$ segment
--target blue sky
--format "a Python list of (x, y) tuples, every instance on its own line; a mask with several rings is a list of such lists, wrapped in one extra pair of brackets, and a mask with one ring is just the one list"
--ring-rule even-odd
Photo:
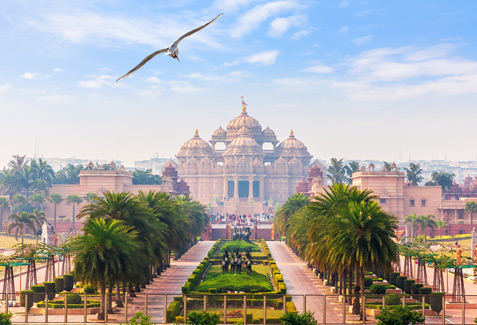
[[(33, 154), (35, 139), (43, 156), (109, 159), (121, 159), (131, 166), (134, 160), (148, 159), (156, 152), (168, 157), (173, 156), (197, 128), (206, 141), (219, 125), (224, 126), (241, 111), (241, 96), (245, 96), (249, 114), (274, 130), (280, 140), (286, 139), (291, 128), (316, 158), (332, 158), (397, 160), (400, 152), (404, 158), (469, 160), (477, 157), (477, 149), (474, 145), (477, 134), (477, 66), (476, 1), (383, 1), (220, 0), (212, 1), (177, 0), (173, 1), (40, 1), (5, 0), (0, 3), (0, 32), (2, 70), (0, 74), (0, 134), (1, 138), (0, 167), (5, 165), (13, 154)], [(153, 51), (168, 46), (183, 33), (208, 21), (223, 11), (223, 16), (213, 24), (180, 43), (180, 63), (160, 54), (130, 77), (118, 83), (114, 81)]]

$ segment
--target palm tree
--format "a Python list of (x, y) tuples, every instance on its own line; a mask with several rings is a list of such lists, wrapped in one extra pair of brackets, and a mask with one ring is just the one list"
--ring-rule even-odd
[(445, 220), (437, 220), (436, 222), (436, 226), (440, 231), (441, 240), (443, 235), (442, 233), (442, 229), (448, 226), (447, 225), (447, 224)]
[(35, 177), (34, 172), (31, 166), (25, 165), (23, 169), (19, 172), (18, 171), (19, 178), (19, 182), (24, 189), (25, 189), (26, 197), (29, 198), (30, 193), (30, 189), (33, 185), (35, 181)]
[(101, 294), (101, 307), (98, 316), (99, 321), (104, 319), (106, 287), (107, 284), (123, 278), (127, 274), (133, 273), (137, 261), (136, 256), (138, 248), (138, 233), (126, 225), (123, 221), (117, 220), (107, 220), (103, 218), (88, 218), (83, 229), (84, 235), (79, 237), (75, 245), (76, 249), (75, 264), (75, 274), (82, 282), (94, 284), (98, 284)]
[(15, 194), (12, 199), (11, 205), (12, 207), (12, 212), (13, 212), (17, 214), (21, 214), (23, 208), (28, 205), (28, 201), (26, 197), (24, 195), (20, 194)]
[(57, 205), (61, 203), (64, 200), (60, 194), (51, 194), (48, 199), (50, 202), (54, 204), (54, 226), (56, 232), (57, 211)]
[(31, 166), (35, 174), (35, 177), (44, 181), (45, 181), (48, 187), (51, 187), (55, 174), (53, 170), (50, 165), (48, 165), (46, 161), (39, 158), (38, 161), (34, 160), (31, 161)]
[(25, 161), (26, 155), (22, 156), (18, 155), (13, 155), (13, 159), (11, 160), (10, 161), (8, 165), (11, 168), (16, 172), (17, 172), (23, 169), (26, 164), (26, 159)]
[(31, 203), (35, 205), (38, 210), (42, 210), (42, 204), (44, 203), (45, 197), (43, 194), (39, 193), (36, 193), (32, 195), (30, 199)]
[(427, 236), (426, 234), (427, 228), (430, 228), (432, 234), (434, 230), (437, 226), (434, 215), (429, 215), (427, 216), (421, 215), (416, 219), (417, 224), (420, 228), (424, 236), (424, 240), (425, 246), (427, 243)]
[(346, 175), (346, 169), (343, 162), (343, 159), (331, 158), (330, 165), (328, 168), (328, 175), (333, 183), (349, 183), (349, 179)]
[(410, 222), (411, 224), (411, 233), (410, 235), (411, 239), (411, 243), (414, 239), (414, 232), (416, 227), (418, 223), (418, 218), (413, 212), (413, 214), (405, 216), (405, 221), (406, 223)]
[(4, 197), (0, 197), (0, 231), (3, 231), (3, 214), (5, 208), (6, 210), (9, 206), (9, 203), (7, 199)]
[(67, 202), (72, 204), (72, 231), (74, 235), (75, 229), (75, 220), (76, 216), (75, 211), (75, 206), (76, 204), (80, 204), (83, 201), (82, 198), (77, 195), (68, 195), (67, 200)]
[(473, 213), (477, 212), (477, 203), (473, 201), (468, 201), (465, 206), (465, 210), (470, 216), (470, 223), (471, 227), (470, 228), (470, 232), (474, 231), (473, 230)]
[(37, 227), (36, 221), (33, 215), (29, 213), (25, 212), (21, 212), (20, 216), (14, 214), (10, 216), (11, 221), (7, 227), (7, 234), (11, 235), (12, 231), (15, 230), (15, 238), (18, 242), (18, 235), (21, 234), (21, 243), (24, 244), (24, 236), (26, 228), (29, 228), (32, 232), (36, 233), (36, 225)]
[(289, 223), (289, 218), (304, 207), (310, 203), (310, 199), (301, 193), (295, 193), (285, 202), (277, 212), (274, 219), (275, 227), (281, 235), (287, 235), (287, 230)]
[(406, 172), (407, 178), (410, 183), (411, 181), (412, 186), (417, 186), (421, 181), (422, 183), (423, 178), (422, 174), (423, 170), (421, 169), (419, 164), (410, 163), (409, 168), (403, 168)]
[(37, 210), (39, 209), (34, 209), (33, 214), (32, 212), (31, 216), (34, 221), (36, 225), (35, 232), (36, 242), (38, 245), (38, 230), (42, 228), (43, 223), (47, 222), (47, 220), (45, 217), (45, 213), (42, 211)]
[(93, 202), (97, 197), (98, 199), (98, 195), (96, 193), (90, 192), (85, 195), (84, 200), (88, 202), (89, 203)]

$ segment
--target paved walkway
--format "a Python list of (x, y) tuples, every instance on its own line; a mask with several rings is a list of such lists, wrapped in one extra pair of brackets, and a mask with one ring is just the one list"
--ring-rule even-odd
[[(177, 261), (171, 261), (171, 267), (167, 269), (164, 273), (139, 293), (137, 294), (137, 298), (130, 299), (128, 302), (128, 318), (131, 318), (136, 312), (145, 311), (145, 298), (147, 293), (147, 314), (151, 316), (153, 323), (162, 324), (164, 319), (164, 294), (170, 294), (167, 301), (169, 305), (172, 300), (174, 295), (181, 295), (181, 288), (196, 267), (203, 259), (214, 244), (214, 241), (204, 241), (198, 243), (193, 247)], [(116, 323), (125, 322), (125, 308), (122, 308), (117, 312), (108, 316), (108, 323)], [(14, 323), (23, 323), (26, 316), (19, 314), (24, 312), (24, 308), (11, 308), (17, 315), (12, 318)], [(68, 314), (68, 323), (84, 323), (84, 315), (72, 315)], [(45, 315), (35, 315), (29, 314), (29, 322), (45, 323)], [(56, 323), (60, 323), (64, 322), (64, 315), (49, 315), (48, 322)], [(93, 322), (97, 324), (96, 315), (88, 315), (88, 322)]]
[(289, 247), (283, 242), (269, 241), (267, 244), (278, 267), (283, 275), (284, 281), (287, 286), (287, 293), (293, 296), (292, 298), (299, 312), (302, 313), (304, 309), (303, 294), (312, 295), (321, 295), (314, 297), (309, 295), (306, 299), (306, 310), (314, 312), (316, 318), (319, 322), (323, 322), (325, 314), (324, 309), (324, 304), (326, 307), (326, 324), (342, 324), (343, 318), (343, 304), (339, 302), (336, 296), (328, 296), (325, 303), (323, 295), (330, 294), (331, 287), (323, 285), (322, 281), (306, 266), (306, 263), (293, 253)]

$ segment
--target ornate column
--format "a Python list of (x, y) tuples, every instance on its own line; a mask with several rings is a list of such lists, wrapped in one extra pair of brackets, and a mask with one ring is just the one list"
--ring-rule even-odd
[(237, 199), (239, 198), (238, 189), (238, 176), (234, 176), (234, 198)]
[(264, 193), (264, 180), (265, 176), (261, 175), (263, 176), (260, 176), (259, 191), (259, 196), (262, 201), (265, 198)]
[(248, 197), (249, 199), (253, 199), (253, 177), (249, 177), (249, 193)]

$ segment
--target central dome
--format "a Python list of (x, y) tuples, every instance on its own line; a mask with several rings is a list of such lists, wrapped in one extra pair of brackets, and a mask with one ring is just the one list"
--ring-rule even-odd
[(212, 148), (208, 142), (200, 138), (199, 134), (198, 136), (198, 132), (196, 129), (195, 134), (195, 135), (182, 146), (180, 151), (177, 156), (206, 156), (212, 154)]
[[(225, 152), (225, 155), (261, 155), (262, 153), (261, 147), (259, 145), (255, 140), (243, 132), (242, 134), (233, 140), (228, 146)], [(244, 127), (241, 128), (244, 129)]]
[(244, 127), (249, 131), (253, 133), (261, 133), (262, 128), (259, 122), (254, 118), (248, 115), (245, 105), (242, 106), (242, 111), (241, 115), (235, 118), (226, 126), (227, 132), (235, 133), (239, 133)]

